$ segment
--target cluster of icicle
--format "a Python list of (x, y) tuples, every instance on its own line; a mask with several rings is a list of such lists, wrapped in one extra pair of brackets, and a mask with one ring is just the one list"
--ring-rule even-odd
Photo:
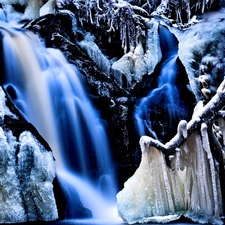
[[(119, 32), (120, 35), (121, 45), (125, 53), (136, 46), (137, 37), (145, 34), (145, 26), (143, 22), (152, 15), (159, 15), (171, 19), (181, 27), (179, 24), (183, 25), (185, 23), (191, 24), (191, 20), (196, 12), (204, 13), (210, 9), (214, 0), (199, 0), (195, 1), (185, 0), (164, 0), (158, 1), (154, 0), (138, 1), (114, 0), (65, 0), (58, 0), (57, 5), (59, 9), (69, 8), (72, 4), (74, 12), (78, 17), (81, 26), (86, 23), (96, 26), (98, 29), (105, 30), (109, 37), (109, 42), (115, 31)], [(223, 0), (219, 0), (217, 4), (218, 4)]]
[[(186, 0), (161, 0), (161, 4), (157, 7), (156, 12), (161, 15), (164, 15), (170, 18), (173, 17), (171, 13), (175, 12), (175, 18), (171, 18), (177, 21), (175, 22), (180, 24), (189, 23), (196, 12), (204, 13), (209, 10), (210, 10), (214, 1), (215, 0), (198, 0), (194, 1)], [(222, 1), (220, 0), (216, 2), (219, 5)]]
[[(128, 224), (150, 222), (167, 222), (178, 219), (182, 215), (190, 219), (195, 222), (202, 223), (222, 224), (223, 211), (222, 192), (219, 174), (219, 164), (215, 159), (212, 154), (209, 135), (210, 125), (216, 115), (216, 120), (220, 129), (220, 133), (225, 137), (225, 123), (222, 111), (224, 104), (225, 93), (224, 88), (225, 82), (223, 81), (216, 94), (203, 108), (202, 102), (196, 105), (192, 119), (188, 122), (184, 121), (179, 122), (177, 135), (169, 142), (164, 145), (158, 141), (146, 136), (141, 137), (140, 142), (142, 153), (142, 159), (139, 167), (136, 171), (134, 175), (125, 182), (124, 187), (117, 195), (117, 205), (119, 214)], [(170, 150), (175, 147), (175, 154), (170, 154), (170, 167), (168, 167), (165, 159), (164, 150)], [(220, 149), (222, 153), (224, 149)], [(215, 108), (218, 111), (214, 112)]]
[[(116, 31), (119, 31), (121, 43), (121, 47), (124, 49), (124, 53), (126, 53), (132, 48), (136, 46), (136, 40), (138, 36), (140, 36), (142, 31), (141, 26), (142, 26), (139, 20), (139, 18), (135, 15), (138, 11), (138, 14), (144, 14), (145, 16), (149, 16), (149, 13), (140, 7), (131, 4), (127, 1), (119, 0), (115, 1), (111, 0), (112, 1), (102, 0), (93, 0), (91, 1), (87, 0), (83, 1), (79, 0), (73, 0), (69, 3), (74, 5), (75, 13), (78, 17), (81, 27), (84, 22), (91, 24), (99, 29), (105, 29), (105, 33), (109, 36), (109, 44), (111, 41), (110, 35)], [(65, 8), (68, 1), (62, 0), (57, 2), (58, 8)]]

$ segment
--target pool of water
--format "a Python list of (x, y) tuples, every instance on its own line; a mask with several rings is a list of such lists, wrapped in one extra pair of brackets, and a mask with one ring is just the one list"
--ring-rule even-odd
[[(119, 218), (118, 217), (118, 221), (109, 221), (89, 219), (85, 219), (75, 220), (77, 219), (71, 220), (65, 220), (53, 222), (46, 222), (41, 225), (128, 225), (128, 224), (124, 222)], [(188, 225), (195, 224), (200, 225), (197, 223), (195, 223), (187, 219), (183, 218), (179, 219), (181, 220), (174, 221), (166, 224), (171, 225)], [(160, 225), (160, 223), (149, 223), (147, 224), (154, 225)], [(24, 225), (26, 225), (25, 223)]]
[[(118, 217), (118, 221), (109, 221), (111, 220), (106, 221), (102, 220), (86, 219), (79, 219), (63, 220), (51, 222), (32, 222), (24, 223), (10, 224), (13, 225), (128, 225), (128, 224), (124, 222), (119, 218)], [(199, 223), (195, 223), (185, 218), (182, 218), (179, 220), (168, 223), (164, 223), (170, 225), (192, 225), (197, 224), (195, 225), (200, 225)], [(150, 225), (159, 225), (163, 223), (161, 223), (147, 223)], [(208, 225), (210, 225), (209, 223)]]

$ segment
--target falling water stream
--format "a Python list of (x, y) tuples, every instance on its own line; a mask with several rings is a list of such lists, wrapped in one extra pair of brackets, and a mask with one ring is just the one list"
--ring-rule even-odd
[(116, 185), (106, 133), (98, 112), (93, 107), (85, 92), (80, 73), (75, 67), (67, 62), (62, 53), (58, 50), (44, 47), (44, 45), (36, 35), (29, 31), (9, 27), (6, 23), (0, 23), (5, 65), (5, 76), (4, 87), (15, 105), (27, 120), (33, 124), (49, 144), (53, 151), (54, 156), (56, 160), (56, 170), (61, 182), (67, 185), (70, 195), (73, 195), (74, 189), (77, 191), (84, 206), (92, 211), (93, 217), (97, 219), (107, 218), (112, 220), (112, 209), (116, 210), (115, 205)]
[[(160, 25), (160, 37), (161, 47), (163, 54), (162, 63), (159, 70), (158, 81), (158, 85), (155, 89), (150, 90), (148, 95), (140, 100), (135, 113), (135, 117), (138, 131), (140, 137), (147, 134), (155, 139), (160, 139), (156, 134), (158, 134), (160, 129), (163, 137), (163, 127), (165, 123), (160, 123), (160, 119), (158, 118), (160, 114), (165, 118), (165, 121), (168, 121), (176, 127), (175, 121), (179, 116), (183, 117), (185, 113), (184, 107), (180, 104), (179, 93), (176, 82), (178, 74), (178, 48), (177, 41), (174, 35), (168, 31), (168, 29)], [(153, 128), (153, 123), (158, 122), (157, 126), (160, 127), (157, 131)]]

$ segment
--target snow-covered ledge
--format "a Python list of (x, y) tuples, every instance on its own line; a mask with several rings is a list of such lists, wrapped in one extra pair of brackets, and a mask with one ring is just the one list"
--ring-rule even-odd
[[(24, 129), (21, 133), (10, 129), (10, 126), (12, 125), (14, 129), (22, 129), (16, 126), (23, 123), (19, 121), (19, 117), (10, 111), (6, 104), (6, 97), (2, 88), (0, 86), (0, 166), (0, 223), (18, 223), (32, 221), (49, 221), (56, 220), (58, 216), (53, 190), (52, 182), (55, 177), (55, 162), (51, 151), (45, 149), (45, 148), (30, 131)], [(6, 124), (6, 117), (8, 122), (12, 121), (11, 124)]]
[[(151, 222), (167, 222), (178, 219), (182, 215), (190, 219), (195, 222), (201, 223), (224, 224), (221, 219), (224, 215), (224, 181), (225, 177), (224, 168), (223, 150), (225, 133), (225, 125), (223, 109), (225, 105), (225, 79), (219, 87), (215, 96), (204, 106), (202, 101), (196, 105), (192, 118), (189, 122), (181, 121), (178, 126), (178, 131), (174, 138), (169, 142), (165, 144), (146, 136), (141, 137), (140, 143), (142, 154), (142, 159), (139, 167), (131, 178), (126, 181), (123, 189), (117, 195), (117, 205), (119, 214), (128, 224)], [(214, 129), (216, 127), (221, 129)]]

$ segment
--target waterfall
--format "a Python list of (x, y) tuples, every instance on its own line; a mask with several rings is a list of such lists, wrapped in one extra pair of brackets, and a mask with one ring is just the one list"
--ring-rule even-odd
[[(94, 218), (106, 217), (106, 214), (108, 201), (106, 201), (106, 195), (110, 205), (115, 203), (116, 187), (109, 146), (106, 133), (98, 111), (94, 109), (85, 91), (80, 72), (73, 65), (69, 64), (63, 55), (59, 50), (50, 48), (45, 48), (44, 43), (40, 40), (38, 36), (29, 31), (10, 27), (2, 21), (0, 25), (1, 30), (5, 72), (4, 79), (4, 87), (14, 104), (25, 118), (35, 126), (51, 147), (56, 161), (56, 167), (57, 175), (62, 183), (68, 187), (71, 196), (75, 188), (80, 196), (81, 200), (85, 199), (83, 205), (92, 211)], [(105, 209), (97, 209), (100, 205)]]
[[(181, 118), (186, 117), (185, 109), (182, 104), (179, 98), (179, 92), (176, 81), (179, 73), (178, 62), (178, 52), (177, 41), (174, 35), (169, 32), (167, 28), (160, 26), (159, 30), (161, 47), (163, 53), (163, 57), (161, 65), (159, 70), (158, 81), (158, 85), (155, 89), (150, 90), (147, 96), (142, 98), (136, 109), (135, 114), (135, 118), (138, 132), (140, 137), (146, 134), (154, 138), (163, 140), (164, 136), (164, 127), (167, 121), (171, 124), (173, 128), (177, 126), (176, 122)], [(159, 134), (161, 135), (159, 138)]]

